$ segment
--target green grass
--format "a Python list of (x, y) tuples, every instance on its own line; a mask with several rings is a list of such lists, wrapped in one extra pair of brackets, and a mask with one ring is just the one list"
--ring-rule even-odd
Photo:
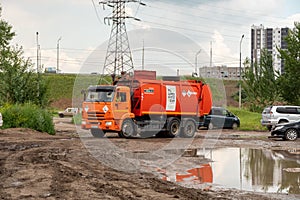
[(48, 81), (49, 87), (49, 93), (50, 99), (57, 100), (63, 98), (70, 98), (71, 100), (72, 96), (73, 89), (75, 78), (76, 80), (76, 75), (74, 74), (43, 74), (44, 78)]
[(240, 118), (240, 122), (241, 124), (239, 130), (250, 131), (254, 130), (255, 131), (265, 131), (268, 129), (260, 124), (261, 117), (261, 113), (251, 112), (245, 109), (241, 109), (233, 107), (228, 107), (227, 109)]
[[(90, 85), (96, 85), (98, 84), (101, 77), (100, 75), (80, 74), (81, 75), (71, 74), (43, 74), (43, 76), (48, 83), (49, 91), (48, 90), (49, 94), (50, 101), (56, 101), (62, 99), (72, 99), (74, 104), (81, 101), (83, 97), (82, 90), (86, 90)], [(111, 79), (109, 76), (105, 76), (107, 77), (103, 78), (104, 82), (103, 84), (107, 82)]]

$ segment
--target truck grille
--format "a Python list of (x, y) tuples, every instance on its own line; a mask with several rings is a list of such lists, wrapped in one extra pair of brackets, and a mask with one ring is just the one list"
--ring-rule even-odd
[(100, 120), (104, 120), (105, 118), (104, 117), (105, 113), (103, 112), (87, 112), (88, 118), (88, 120), (95, 120), (99, 121)]

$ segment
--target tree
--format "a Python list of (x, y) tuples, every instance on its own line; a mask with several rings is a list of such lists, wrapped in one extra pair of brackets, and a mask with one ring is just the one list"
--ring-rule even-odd
[(250, 107), (251, 111), (261, 111), (266, 105), (271, 105), (275, 102), (280, 100), (280, 95), (278, 87), (278, 83), (277, 78), (279, 73), (273, 70), (273, 63), (272, 56), (267, 50), (263, 50), (261, 56), (259, 63), (254, 63), (252, 67), (246, 68), (242, 83), (244, 91), (246, 96), (246, 100)]
[(33, 72), (33, 66), (29, 59), (25, 59), (23, 56), (23, 52), (22, 47), (17, 46), (11, 46), (10, 43), (13, 38), (15, 34), (12, 30), (12, 26), (5, 21), (1, 18), (1, 6), (0, 8), (0, 89), (0, 104), (7, 103), (13, 104), (18, 103), (32, 102), (38, 105), (43, 106), (47, 104), (47, 98), (46, 94), (47, 90), (47, 86), (44, 80), (40, 79), (40, 76)]
[(280, 91), (282, 96), (289, 104), (300, 105), (300, 69), (300, 23), (295, 21), (295, 25), (294, 29), (289, 31), (288, 36), (284, 39), (287, 43), (287, 49), (279, 49), (279, 51), (284, 63), (284, 72), (280, 78), (279, 79), (280, 87)]

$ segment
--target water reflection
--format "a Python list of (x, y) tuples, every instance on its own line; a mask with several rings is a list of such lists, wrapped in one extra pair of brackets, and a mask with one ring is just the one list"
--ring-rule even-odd
[(186, 173), (176, 173), (175, 176), (175, 180), (170, 179), (170, 178), (166, 173), (162, 173), (165, 175), (161, 178), (164, 180), (179, 182), (194, 182), (195, 184), (204, 183), (212, 183), (213, 181), (213, 176), (212, 169), (210, 164), (203, 164), (196, 168), (193, 168), (186, 171)]
[(229, 188), (234, 188), (251, 191), (264, 192), (273, 192), (295, 194), (300, 194), (300, 153), (298, 150), (286, 151), (275, 151), (258, 149), (236, 148), (220, 148), (222, 149), (197, 150), (196, 154), (201, 159), (202, 159), (201, 155), (212, 160), (212, 162), (208, 162), (197, 166), (191, 162), (187, 162), (185, 173), (179, 172), (177, 171), (182, 171), (182, 166), (176, 168), (176, 166), (172, 166), (173, 171), (169, 168), (158, 172), (162, 175), (162, 179), (171, 181), (178, 182), (189, 187), (192, 185), (194, 187), (203, 183), (212, 183), (213, 186), (219, 186)]

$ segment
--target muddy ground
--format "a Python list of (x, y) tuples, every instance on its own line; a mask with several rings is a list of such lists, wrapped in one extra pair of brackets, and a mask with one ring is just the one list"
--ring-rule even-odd
[[(27, 129), (14, 129), (0, 130), (0, 199), (7, 199), (256, 199), (300, 199), (300, 195), (274, 194), (242, 191), (234, 189), (216, 189), (209, 187), (204, 187), (199, 189), (187, 188), (171, 182), (165, 181), (155, 175), (149, 170), (144, 170), (146, 165), (134, 161), (127, 152), (152, 152), (161, 149), (181, 149), (187, 147), (191, 149), (207, 146), (220, 147), (243, 147), (284, 150), (288, 148), (299, 150), (300, 140), (293, 142), (270, 140), (267, 132), (245, 132), (229, 130), (208, 132), (204, 130), (199, 131), (193, 140), (160, 138), (151, 138), (123, 139), (109, 133), (105, 139), (95, 139), (87, 132), (76, 128), (71, 124), (69, 119), (54, 119), (56, 126), (57, 134), (53, 136)], [(114, 153), (114, 148), (123, 151), (123, 157)], [(154, 162), (161, 160), (152, 157), (147, 159)], [(186, 161), (193, 158), (185, 157)], [(174, 160), (168, 162), (176, 162), (176, 155)], [(103, 156), (100, 152), (106, 152)]]

